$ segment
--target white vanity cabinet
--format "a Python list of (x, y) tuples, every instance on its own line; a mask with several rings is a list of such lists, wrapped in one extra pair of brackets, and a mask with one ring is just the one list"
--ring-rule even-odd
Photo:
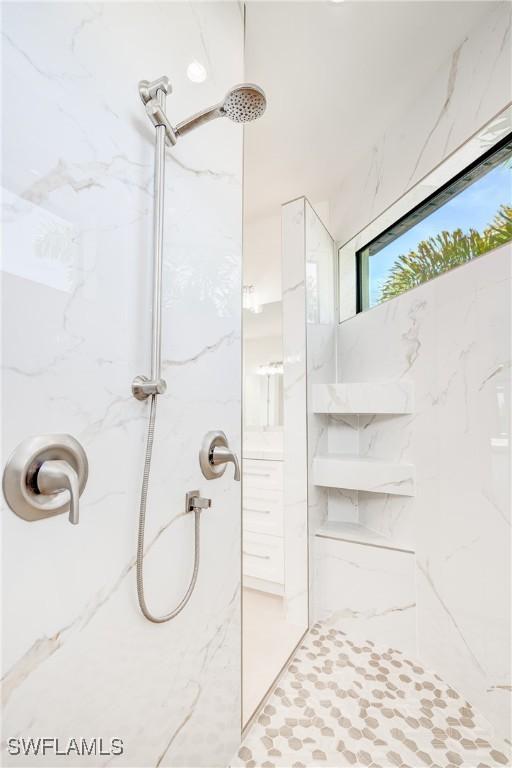
[(284, 534), (283, 511), (283, 461), (278, 459), (260, 458), (245, 458), (243, 466), (243, 569), (245, 586), (276, 594), (284, 594)]

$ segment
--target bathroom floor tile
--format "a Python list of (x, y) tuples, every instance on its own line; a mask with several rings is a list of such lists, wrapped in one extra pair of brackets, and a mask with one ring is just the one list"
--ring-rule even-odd
[(510, 764), (506, 744), (494, 736), (491, 725), (460, 695), (437, 675), (397, 650), (378, 648), (371, 642), (352, 641), (345, 633), (318, 623), (311, 629), (248, 733), (232, 764), (233, 768), (297, 768), (349, 766), (367, 766), (371, 768), (491, 768)]

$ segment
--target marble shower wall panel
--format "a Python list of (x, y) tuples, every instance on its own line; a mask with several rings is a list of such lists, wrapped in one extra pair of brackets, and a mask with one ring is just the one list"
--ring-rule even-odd
[[(378, 414), (371, 416), (359, 416), (359, 457), (382, 459), (402, 465), (413, 464), (410, 447), (410, 425), (415, 421), (415, 414), (405, 415), (383, 415)], [(359, 519), (361, 524), (384, 535), (396, 547), (414, 550), (415, 546), (413, 525), (414, 499), (409, 497), (399, 497), (395, 495), (359, 492)], [(344, 371), (349, 370), (345, 364)]]
[[(352, 414), (330, 416), (327, 440), (327, 453), (336, 453), (355, 456), (359, 453), (359, 416)], [(358, 490), (330, 488), (327, 489), (328, 497), (328, 520), (333, 521), (355, 523), (359, 523), (358, 500)]]
[[(306, 538), (309, 530), (309, 572), (313, 567), (313, 534), (327, 517), (328, 491), (312, 484), (311, 469), (314, 455), (327, 450), (329, 416), (314, 415), (311, 401), (313, 386), (317, 383), (331, 383), (335, 378), (334, 267), (334, 242), (315, 211), (304, 197), (283, 205), (282, 212), (283, 234), (283, 331), (285, 371), (284, 376), (285, 396), (284, 415), (285, 463), (285, 497), (289, 515), (296, 515), (305, 523)], [(302, 569), (306, 568), (307, 560), (303, 553)]]
[(512, 246), (506, 245), (411, 291), (339, 325), (339, 367), (341, 380), (409, 379), (414, 385), (416, 405), (414, 416), (399, 416), (396, 421), (374, 420), (363, 431), (366, 455), (412, 461), (416, 468), (416, 496), (413, 500), (393, 499), (372, 504), (359, 493), (359, 513), (375, 529), (380, 518), (383, 534), (388, 528), (394, 537), (413, 542), (416, 553), (416, 571), (419, 656), (454, 685), (493, 722), (501, 736), (510, 736), (510, 611), (511, 525), (510, 454)]
[(343, 631), (352, 639), (357, 638), (378, 643), (411, 655), (416, 655), (416, 625), (414, 571), (414, 555), (408, 553), (343, 541), (316, 537), (314, 542), (315, 550), (314, 592), (315, 620), (324, 620), (327, 625)]
[(336, 376), (335, 341), (336, 337), (335, 326), (334, 262), (335, 252), (334, 241), (311, 205), (305, 199), (305, 258), (306, 280), (307, 390), (308, 483), (309, 530), (312, 535), (327, 518), (328, 490), (314, 485), (312, 481), (312, 464), (315, 456), (328, 451), (329, 416), (315, 414), (313, 407), (313, 391), (316, 385), (332, 383)]
[(356, 160), (340, 182), (340, 189), (331, 199), (331, 216), (334, 237), (343, 244), (369, 223), (503, 109), (512, 101), (512, 71), (510, 65), (512, 54), (511, 31), (512, 7), (509, 2), (489, 4), (489, 12), (467, 37), (455, 41), (451, 57), (440, 64), (437, 74), (429, 83), (419, 85), (420, 97), (386, 129), (379, 139), (363, 156)]
[(306, 301), (305, 266), (305, 212), (304, 199), (300, 199), (282, 206), (282, 286), (283, 352), (284, 371), (283, 376), (284, 519), (285, 531), (284, 541), (285, 553), (285, 588), (288, 621), (304, 632), (309, 625), (308, 602), (308, 476), (306, 393), (306, 326), (305, 321)]
[[(69, 432), (82, 441), (90, 460), (89, 481), (81, 501), (81, 522), (76, 529), (62, 516), (30, 525), (3, 510), (3, 591), (4, 737), (122, 737), (125, 750), (119, 765), (225, 766), (240, 735), (240, 492), (230, 473), (210, 484), (200, 474), (197, 453), (204, 432), (223, 428), (236, 452), (240, 452), (240, 316), (242, 132), (228, 121), (218, 121), (183, 139), (167, 156), (165, 252), (163, 286), (163, 366), (169, 392), (160, 398), (147, 525), (146, 589), (151, 610), (165, 612), (181, 597), (192, 572), (193, 521), (182, 514), (185, 491), (196, 487), (212, 498), (212, 509), (202, 517), (200, 570), (196, 590), (184, 613), (166, 625), (152, 625), (142, 618), (137, 605), (134, 566), (138, 510), (148, 406), (131, 398), (131, 379), (149, 368), (153, 162), (154, 134), (137, 92), (137, 80), (168, 74), (175, 90), (168, 100), (168, 114), (176, 121), (219, 99), (229, 86), (243, 79), (243, 20), (237, 3), (41, 3), (6, 3), (3, 8), (4, 141), (3, 458), (30, 433)], [(104, 765), (111, 758), (81, 757), (74, 761), (48, 754), (45, 758), (4, 757), (5, 764)], [(198, 88), (186, 78), (186, 66), (196, 57), (206, 65), (210, 78)]]

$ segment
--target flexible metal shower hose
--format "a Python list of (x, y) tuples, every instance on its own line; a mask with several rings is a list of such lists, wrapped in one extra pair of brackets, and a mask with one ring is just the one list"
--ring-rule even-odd
[(147, 606), (144, 593), (143, 570), (145, 521), (149, 483), (156, 417), (156, 395), (152, 395), (151, 400), (142, 486), (140, 504), (136, 568), (138, 601), (141, 610), (146, 619), (154, 623), (165, 623), (178, 615), (189, 601), (196, 583), (198, 572), (200, 556), (200, 509), (194, 509), (194, 567), (190, 583), (184, 596), (176, 608), (169, 613), (159, 617), (152, 615)]

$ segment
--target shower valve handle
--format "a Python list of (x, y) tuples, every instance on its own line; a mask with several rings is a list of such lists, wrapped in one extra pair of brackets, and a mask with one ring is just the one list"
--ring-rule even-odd
[(40, 493), (44, 495), (51, 495), (65, 490), (69, 491), (69, 523), (76, 525), (79, 521), (79, 499), (80, 493), (78, 476), (76, 471), (67, 461), (59, 460), (47, 460), (41, 466), (36, 477), (37, 486)]
[(75, 525), (79, 523), (79, 498), (87, 482), (88, 470), (88, 461), (84, 449), (75, 438), (67, 434), (50, 434), (30, 437), (24, 440), (15, 450), (6, 464), (3, 476), (3, 487), (4, 495), (9, 506), (15, 514), (27, 521), (32, 522), (44, 519), (69, 511), (69, 522)]
[(210, 463), (216, 467), (224, 465), (228, 463), (234, 463), (234, 478), (236, 481), (240, 481), (240, 468), (238, 458), (234, 452), (233, 453), (229, 447), (219, 446), (215, 446), (212, 450), (210, 457)]
[(234, 477), (235, 481), (240, 481), (240, 464), (237, 456), (230, 448), (225, 433), (221, 431), (212, 431), (205, 434), (199, 456), (200, 466), (204, 476), (208, 479), (214, 479), (223, 475), (228, 463), (234, 464)]

